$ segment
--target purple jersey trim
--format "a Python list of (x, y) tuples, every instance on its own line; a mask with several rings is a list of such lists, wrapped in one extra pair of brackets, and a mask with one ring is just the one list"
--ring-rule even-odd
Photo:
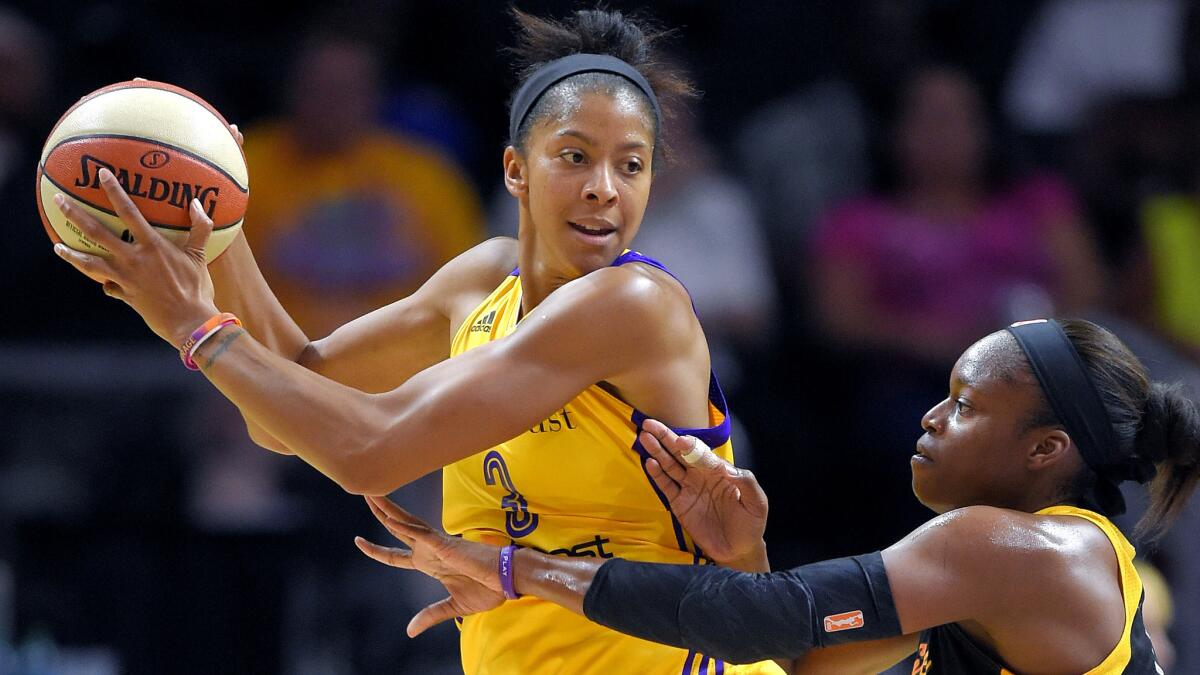
[[(727, 402), (714, 373), (710, 373), (709, 402), (724, 415), (722, 421), (718, 426), (706, 428), (694, 428), (670, 427), (678, 435), (690, 435), (699, 439), (711, 448), (716, 448), (728, 442), (731, 434), (731, 425)], [(677, 545), (681, 551), (689, 552), (682, 527), (670, 509), (669, 501), (650, 477), (645, 467), (646, 463), (650, 456), (641, 443), (640, 438), (636, 436), (633, 448), (639, 454), (644, 474), (654, 491), (669, 514)], [(611, 265), (616, 266), (634, 262), (642, 263), (663, 271), (682, 284), (676, 276), (660, 262), (634, 251), (628, 251), (617, 258)], [(630, 416), (639, 437), (644, 422), (649, 417), (635, 408)], [(693, 564), (701, 564), (702, 554), (698, 547), (693, 552)]]
[(716, 675), (724, 675), (724, 667), (725, 665), (723, 661), (717, 658), (716, 663)]
[(698, 675), (708, 675), (708, 665), (711, 658), (701, 654), (702, 660)]
[[(716, 426), (707, 428), (693, 428), (671, 427), (674, 432), (680, 435), (690, 435), (699, 439), (711, 448), (717, 448), (729, 441), (731, 433), (731, 423), (727, 401), (714, 372), (710, 374), (709, 401), (723, 416), (722, 422)], [(689, 552), (683, 530), (677, 519), (670, 509), (669, 502), (666, 497), (653, 481), (646, 470), (645, 465), (650, 456), (636, 435), (632, 448), (640, 457), (644, 475), (652, 488), (669, 514), (677, 545), (681, 551)], [(629, 263), (642, 263), (663, 271), (683, 285), (679, 279), (659, 261), (634, 251), (627, 251), (614, 260), (610, 266), (614, 267)], [(642, 424), (649, 417), (634, 407), (631, 417), (636, 434), (640, 435)], [(701, 564), (703, 554), (698, 547), (693, 552), (693, 564)], [(510, 276), (519, 276), (519, 267), (513, 270)]]
[[(647, 417), (635, 409), (632, 416), (632, 421), (635, 426), (635, 440), (632, 448), (639, 456), (642, 469), (647, 481), (668, 513), (679, 550), (686, 552), (689, 551), (681, 525), (670, 508), (669, 500), (650, 476), (646, 467), (646, 462), (651, 458), (640, 441), (640, 435), (642, 424)], [(697, 557), (693, 553), (695, 564)]]
[(681, 675), (690, 675), (691, 668), (697, 654), (694, 650), (690, 650), (682, 668)]

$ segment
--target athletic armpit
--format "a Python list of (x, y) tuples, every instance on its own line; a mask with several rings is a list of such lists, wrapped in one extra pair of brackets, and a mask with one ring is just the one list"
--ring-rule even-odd
[(448, 262), (413, 294), (346, 324), (324, 339), (312, 343), (299, 360), (301, 365), (341, 383), (369, 393), (380, 393), (394, 389), (416, 373), (449, 357), (450, 340), (457, 326), (452, 325), (457, 308), (478, 303), (512, 270), (516, 256), (516, 240), (497, 238), (481, 243)]

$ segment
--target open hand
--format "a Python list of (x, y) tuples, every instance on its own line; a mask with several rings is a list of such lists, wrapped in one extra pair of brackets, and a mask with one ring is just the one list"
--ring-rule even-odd
[(744, 561), (758, 554), (762, 546), (768, 510), (767, 497), (750, 471), (738, 468), (722, 459), (692, 436), (679, 436), (657, 420), (647, 420), (640, 435), (640, 441), (651, 457), (645, 464), (651, 478), (668, 499), (672, 511), (703, 552), (718, 563), (741, 568)]
[(409, 548), (405, 549), (384, 547), (360, 537), (355, 537), (355, 543), (364, 554), (379, 562), (395, 567), (419, 571), (439, 581), (448, 592), (449, 596), (424, 608), (410, 622), (406, 631), (412, 638), (429, 628), (448, 619), (489, 610), (502, 604), (505, 600), (498, 577), (499, 548), (450, 536), (433, 528), (384, 497), (367, 496), (366, 500), (373, 513), (389, 532)]

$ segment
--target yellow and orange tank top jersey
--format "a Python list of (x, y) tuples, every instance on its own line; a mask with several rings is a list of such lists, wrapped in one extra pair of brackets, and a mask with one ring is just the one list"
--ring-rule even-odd
[[(645, 452), (636, 437), (644, 415), (595, 384), (518, 437), (446, 467), (443, 471), (443, 525), (447, 532), (491, 544), (515, 543), (551, 554), (702, 565), (708, 562), (684, 531), (644, 469)], [(558, 606), (536, 598), (525, 597), (461, 621), (461, 653), (466, 674), (531, 675), (545, 673), (634, 673), (650, 675), (736, 675), (783, 672), (773, 663), (733, 666), (701, 653), (655, 644), (612, 631)], [(451, 357), (512, 333), (517, 326), (521, 303), (521, 279), (515, 271), (468, 316), (452, 340)], [(714, 378), (710, 388), (710, 428), (676, 430), (699, 437), (724, 458), (733, 461), (726, 402)], [(656, 261), (628, 251), (612, 264), (637, 262), (665, 269)]]
[[(1157, 663), (1155, 654), (1142, 620), (1143, 585), (1134, 565), (1135, 550), (1116, 526), (1104, 516), (1089, 510), (1071, 506), (1054, 506), (1037, 511), (1038, 515), (1079, 517), (1091, 522), (1105, 533), (1116, 553), (1125, 611), (1124, 633), (1118, 643), (1103, 661), (1083, 675), (1160, 675), (1164, 672)], [(1015, 675), (1011, 670), (975, 642), (954, 623), (925, 630), (920, 636), (917, 656), (912, 668), (912, 675), (934, 675), (944, 673), (972, 673), (1002, 675)]]

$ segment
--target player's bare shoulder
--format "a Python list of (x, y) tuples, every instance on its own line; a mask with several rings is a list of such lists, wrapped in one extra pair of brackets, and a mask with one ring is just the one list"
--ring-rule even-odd
[(583, 282), (593, 286), (596, 299), (609, 305), (630, 321), (645, 323), (648, 328), (655, 328), (666, 336), (685, 337), (701, 329), (694, 313), (690, 297), (681, 282), (665, 271), (645, 264), (631, 263), (618, 266), (604, 268), (591, 273), (573, 283)]
[(496, 237), (484, 241), (465, 251), (448, 262), (437, 274), (447, 276), (447, 281), (462, 289), (485, 289), (489, 292), (514, 270), (518, 261), (518, 244), (516, 239), (505, 237)]
[[(1063, 584), (1065, 579), (1078, 577), (1080, 572), (1102, 572), (1115, 567), (1111, 543), (1100, 529), (1084, 519), (1072, 516), (1049, 516), (996, 507), (977, 505), (949, 511), (928, 522), (910, 536), (933, 536), (940, 540), (937, 545), (944, 546), (947, 559), (957, 559), (962, 568), (975, 570), (981, 577), (995, 579), (1024, 579), (1021, 588), (1040, 588), (1035, 577), (1042, 577), (1049, 583)], [(1005, 592), (1010, 598), (1020, 595), (1013, 588)]]
[(460, 316), (470, 311), (499, 285), (517, 267), (518, 255), (517, 239), (505, 237), (496, 237), (480, 243), (457, 256), (445, 264), (430, 280), (433, 290), (449, 304), (451, 314)]

